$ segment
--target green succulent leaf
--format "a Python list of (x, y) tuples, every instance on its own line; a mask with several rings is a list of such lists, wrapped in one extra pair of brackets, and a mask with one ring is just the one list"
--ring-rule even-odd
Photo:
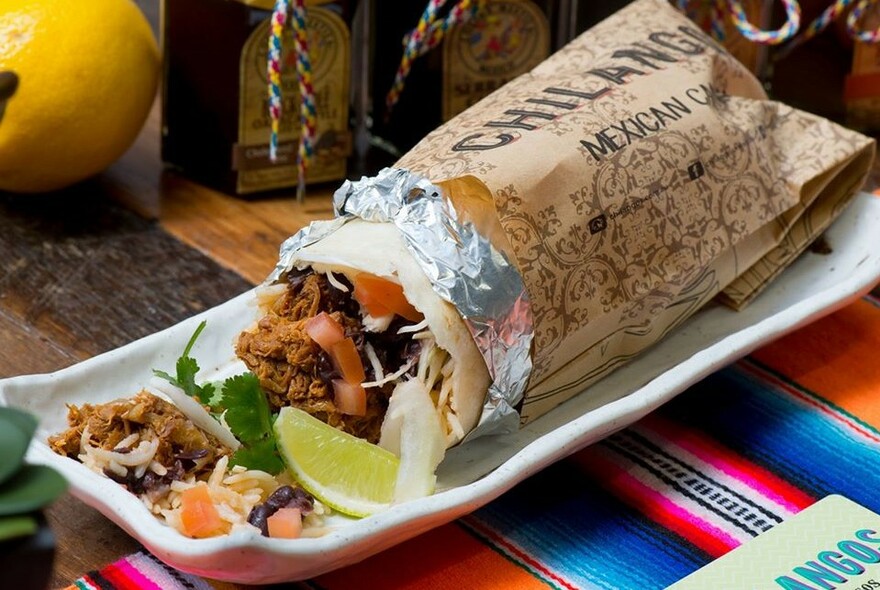
[(4, 449), (0, 456), (0, 486), (10, 479), (23, 465), (24, 457), (37, 424), (36, 419), (23, 411), (3, 406), (0, 410), (0, 449)]
[(16, 425), (29, 439), (33, 437), (36, 431), (38, 424), (37, 418), (33, 415), (23, 410), (10, 407), (0, 407), (0, 419), (9, 421)]
[(20, 516), (14, 516), (0, 517), (0, 542), (20, 537), (29, 536), (35, 534), (39, 527), (37, 520), (33, 517), (28, 515), (22, 515)]
[(38, 465), (24, 464), (13, 477), (0, 486), (0, 517), (12, 515), (20, 515), (40, 509), (54, 500), (67, 489), (67, 482), (58, 472), (44, 465)]

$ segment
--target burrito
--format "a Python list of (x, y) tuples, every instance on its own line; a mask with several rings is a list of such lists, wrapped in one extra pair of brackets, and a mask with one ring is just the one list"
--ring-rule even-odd
[[(510, 432), (578, 394), (655, 343), (718, 296), (736, 308), (747, 304), (824, 230), (852, 198), (867, 175), (875, 153), (872, 139), (768, 99), (758, 79), (665, 0), (637, 0), (569, 44), (529, 73), (515, 79), (427, 136), (391, 168), (357, 182), (347, 182), (333, 195), (337, 220), (313, 224), (287, 241), (277, 270), (269, 277), (263, 318), (239, 338), (237, 352), (268, 392), (275, 407), (294, 405), (330, 424), (382, 446), (417, 456), (411, 445), (432, 450), (429, 469), (442, 449), (481, 434)], [(406, 418), (434, 411), (440, 423), (405, 438)], [(375, 300), (363, 281), (386, 281), (400, 288)], [(359, 373), (345, 376), (342, 348), (348, 348)], [(404, 399), (420, 398), (419, 412), (395, 410)], [(320, 342), (319, 324), (335, 335), (328, 346)]]
[[(859, 189), (873, 162), (874, 141), (825, 120), (768, 100), (758, 80), (664, 0), (637, 0), (552, 56), (529, 74), (517, 78), (427, 136), (392, 168), (356, 182), (346, 181), (334, 194), (335, 219), (312, 223), (284, 242), (276, 268), (255, 292), (258, 311), (233, 344), (255, 390), (240, 391), (233, 381), (217, 418), (234, 424), (233, 410), (268, 404), (257, 424), (267, 432), (251, 440), (250, 428), (238, 430), (244, 450), (280, 451), (292, 475), (320, 501), (345, 514), (362, 516), (435, 491), (437, 468), (449, 448), (486, 434), (511, 432), (551, 410), (639, 354), (719, 295), (734, 307), (746, 305), (829, 225)], [(200, 414), (192, 399), (179, 403), (189, 417)], [(216, 465), (208, 481), (225, 480)], [(276, 411), (273, 440), (267, 426)], [(218, 450), (218, 466), (229, 455)], [(200, 472), (186, 479), (203, 482)]]
[[(396, 500), (424, 495), (433, 489), (433, 473), (447, 448), (460, 442), (478, 421), (490, 380), (487, 367), (472, 337), (455, 307), (438, 296), (393, 224), (352, 220), (317, 242), (295, 251), (278, 278), (259, 293), (262, 318), (237, 338), (236, 353), (259, 379), (273, 409), (294, 406), (337, 428), (414, 460), (426, 462), (420, 472), (429, 476), (411, 490), (398, 490)], [(416, 445), (402, 454), (400, 446), (404, 413), (419, 423)]]

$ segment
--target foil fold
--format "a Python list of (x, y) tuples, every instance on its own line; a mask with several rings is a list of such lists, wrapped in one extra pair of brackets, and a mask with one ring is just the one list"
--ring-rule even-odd
[(465, 437), (465, 441), (484, 435), (509, 433), (518, 430), (520, 418), (516, 408), (523, 398), (532, 367), (530, 350), (534, 329), (528, 297), (521, 277), (515, 266), (470, 224), (460, 222), (453, 206), (443, 196), (441, 190), (425, 178), (403, 169), (385, 168), (373, 177), (365, 177), (358, 181), (347, 181), (335, 192), (333, 200), (336, 218), (329, 221), (314, 222), (282, 243), (278, 264), (266, 281), (273, 282), (292, 267), (298, 250), (318, 241), (355, 217), (369, 221), (393, 223), (403, 236), (406, 246), (430, 280), (436, 293), (443, 299), (454, 305), (463, 319), (487, 365), (492, 380), (478, 425)]

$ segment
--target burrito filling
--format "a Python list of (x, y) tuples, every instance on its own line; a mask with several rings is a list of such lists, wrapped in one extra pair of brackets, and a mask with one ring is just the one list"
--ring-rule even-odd
[[(374, 281), (389, 282), (363, 272), (350, 278), (343, 273), (293, 269), (276, 285), (261, 293), (261, 307), (264, 314), (253, 329), (240, 333), (236, 348), (237, 355), (258, 378), (274, 411), (286, 406), (296, 407), (337, 428), (373, 443), (378, 443), (391, 396), (396, 386), (407, 379), (418, 379), (430, 394), (436, 408), (445, 415), (447, 434), (463, 430), (447, 407), (450, 396), (450, 380), (446, 379), (453, 369), (449, 354), (438, 346), (422, 315), (413, 308), (407, 317), (391, 312), (380, 313), (361, 289), (362, 276)], [(324, 322), (340, 328), (340, 336), (352, 341), (353, 361), (341, 361), (328, 352), (320, 343), (322, 336), (313, 331), (326, 317), (330, 318)], [(353, 387), (362, 388), (366, 401), (363, 408), (349, 407), (345, 390)], [(353, 385), (347, 373), (352, 362), (364, 373)]]
[(199, 427), (176, 406), (144, 389), (133, 397), (94, 405), (68, 406), (68, 429), (48, 439), (49, 446), (55, 452), (81, 462), (89, 468), (110, 478), (137, 495), (152, 513), (180, 532), (191, 537), (206, 537), (227, 534), (238, 528), (255, 526), (266, 536), (266, 521), (282, 508), (291, 507), (297, 510), (305, 526), (318, 527), (325, 508), (304, 491), (261, 471), (228, 465), (233, 451), (215, 436)]
[(172, 481), (208, 475), (220, 457), (229, 455), (231, 451), (216, 438), (195, 426), (183, 413), (170, 403), (146, 391), (142, 391), (133, 398), (119, 400), (97, 405), (68, 406), (68, 430), (49, 438), (50, 447), (57, 453), (79, 460), (95, 471), (99, 472), (124, 485), (135, 494), (148, 494), (153, 499), (165, 493)]

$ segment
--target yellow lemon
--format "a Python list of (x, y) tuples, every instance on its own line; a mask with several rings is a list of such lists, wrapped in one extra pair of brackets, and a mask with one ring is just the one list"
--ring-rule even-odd
[(0, 191), (35, 192), (52, 190), (77, 182), (99, 172), (121, 155), (135, 139), (148, 114), (156, 92), (160, 60), (157, 44), (148, 23), (132, 0), (0, 0), (0, 72), (5, 72), (7, 94), (11, 93), (4, 106), (0, 96)]

